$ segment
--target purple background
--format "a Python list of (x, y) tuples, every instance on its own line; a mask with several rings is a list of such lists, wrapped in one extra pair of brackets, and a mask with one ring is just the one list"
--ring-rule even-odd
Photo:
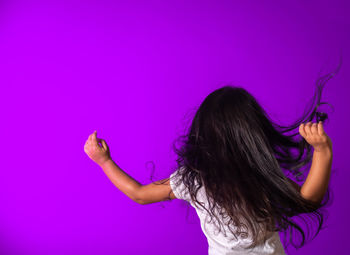
[(348, 243), (347, 232), (350, 226), (348, 219), (348, 191), (350, 174), (348, 170), (349, 81), (350, 9), (345, 1), (195, 1), (8, 1), (0, 1), (0, 92), (1, 121), (0, 222), (0, 254), (40, 255), (45, 254), (87, 255), (134, 254), (207, 254), (208, 246), (194, 209), (190, 208), (187, 220), (185, 203), (180, 200), (144, 205), (137, 204), (116, 188), (97, 165), (84, 153), (83, 146), (88, 136), (97, 129), (97, 136), (106, 140), (110, 148), (112, 157), (124, 171), (143, 184), (150, 183), (151, 170), (145, 163), (152, 160), (155, 164), (154, 180), (169, 177), (175, 164), (171, 144), (176, 137), (181, 134), (188, 122), (185, 117), (212, 91), (230, 82), (244, 87), (253, 94), (272, 117), (281, 124), (290, 124), (301, 115), (315, 91), (315, 81), (320, 71), (324, 74), (334, 70), (339, 62), (339, 50), (343, 49), (343, 64), (339, 73), (325, 85), (322, 100), (331, 103), (335, 110), (325, 128), (333, 142), (334, 150), (333, 168), (337, 169), (330, 183), (334, 196), (325, 229), (310, 243), (298, 251), (289, 245), (287, 254), (344, 254)]

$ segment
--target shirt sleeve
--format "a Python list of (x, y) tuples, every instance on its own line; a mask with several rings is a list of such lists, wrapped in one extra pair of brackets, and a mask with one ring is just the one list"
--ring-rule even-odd
[(176, 198), (188, 201), (190, 201), (190, 196), (188, 191), (186, 187), (182, 182), (179, 175), (175, 175), (178, 174), (178, 169), (170, 175), (170, 185), (173, 192)]

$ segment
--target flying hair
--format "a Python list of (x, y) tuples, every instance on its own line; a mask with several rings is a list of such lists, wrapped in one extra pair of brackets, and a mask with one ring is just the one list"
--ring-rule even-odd
[[(177, 155), (176, 164), (178, 179), (187, 189), (194, 204), (206, 210), (221, 232), (222, 223), (219, 218), (229, 219), (226, 223), (235, 238), (251, 236), (252, 242), (248, 249), (266, 240), (266, 232), (277, 231), (282, 231), (290, 236), (289, 241), (295, 248), (300, 248), (305, 244), (306, 238), (305, 234), (309, 232), (309, 223), (316, 221), (317, 230), (313, 238), (319, 233), (324, 223), (324, 210), (330, 199), (330, 190), (329, 186), (321, 203), (317, 203), (303, 198), (300, 193), (286, 177), (291, 175), (298, 181), (304, 181), (306, 177), (305, 166), (309, 168), (312, 158), (311, 146), (297, 131), (300, 124), (314, 120), (318, 122), (327, 120), (329, 114), (319, 111), (319, 106), (326, 103), (321, 101), (322, 90), (327, 81), (339, 71), (339, 67), (335, 72), (320, 77), (316, 83), (316, 91), (311, 105), (297, 121), (288, 126), (280, 126), (272, 120), (258, 102), (247, 90), (242, 87), (231, 85), (226, 85), (210, 93), (200, 105), (193, 118), (188, 131), (175, 140), (172, 147)], [(203, 186), (208, 197), (209, 209), (205, 208), (197, 199), (197, 192)], [(297, 245), (292, 238), (295, 230), (301, 235), (301, 242)], [(308, 226), (306, 231), (295, 221), (296, 217), (302, 220)], [(176, 143), (180, 143), (180, 147), (176, 148)]]

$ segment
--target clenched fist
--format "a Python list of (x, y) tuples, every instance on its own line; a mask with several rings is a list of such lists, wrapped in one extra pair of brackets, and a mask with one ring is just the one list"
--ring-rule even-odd
[(299, 132), (302, 137), (311, 145), (312, 145), (315, 151), (332, 150), (332, 142), (328, 135), (326, 134), (324, 130), (322, 120), (318, 123), (312, 123), (311, 121), (305, 124), (303, 122), (299, 127)]
[[(105, 141), (96, 137), (97, 133), (95, 130), (88, 138), (86, 142), (85, 141), (84, 149), (85, 153), (89, 156), (89, 158), (99, 165), (101, 166), (102, 164), (111, 159), (109, 149)], [(102, 144), (100, 146), (99, 142), (100, 143)]]

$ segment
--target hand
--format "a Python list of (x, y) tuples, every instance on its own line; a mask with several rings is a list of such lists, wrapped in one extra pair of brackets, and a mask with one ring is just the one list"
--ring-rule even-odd
[(305, 124), (303, 122), (299, 127), (299, 132), (302, 137), (311, 145), (313, 146), (315, 151), (320, 151), (329, 150), (329, 148), (332, 152), (332, 142), (328, 135), (325, 132), (323, 128), (323, 124), (321, 120), (319, 123), (312, 123), (311, 121)]
[[(88, 138), (84, 146), (84, 150), (85, 152), (89, 157), (91, 159), (96, 163), (101, 166), (102, 164), (111, 159), (109, 149), (105, 141), (96, 137), (97, 133), (95, 130)], [(100, 146), (99, 142), (100, 143), (102, 144)]]

